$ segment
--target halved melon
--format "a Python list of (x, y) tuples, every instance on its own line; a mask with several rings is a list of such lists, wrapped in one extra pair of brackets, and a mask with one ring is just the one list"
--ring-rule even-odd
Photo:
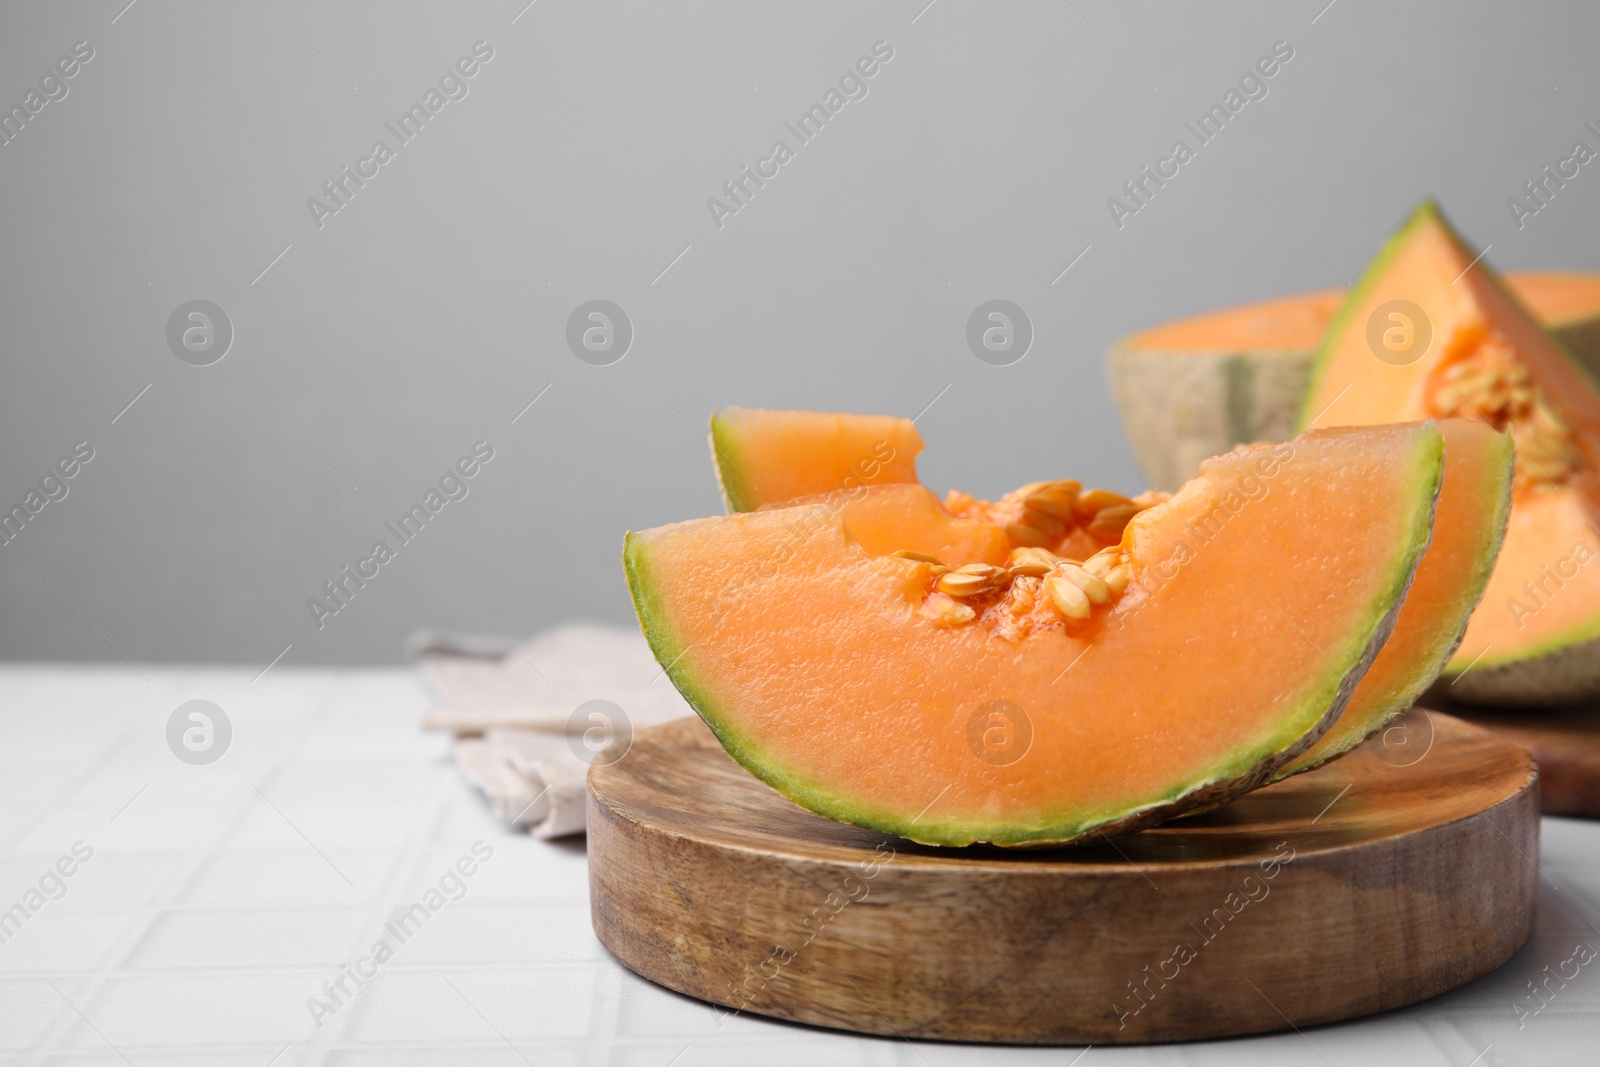
[(911, 420), (886, 416), (849, 416), (807, 411), (776, 411), (730, 407), (712, 413), (711, 427), (713, 458), (729, 512), (751, 511), (765, 504), (871, 485), (917, 482), (915, 458), (923, 449), (922, 438)]
[[(1248, 441), (1283, 440), (1293, 434), (1315, 353), (1349, 291), (1332, 288), (1273, 298), (1197, 314), (1145, 329), (1117, 341), (1108, 354), (1110, 384), (1135, 458), (1154, 487), (1172, 488), (1194, 473), (1201, 460)], [(1600, 273), (1512, 273), (1505, 280), (1529, 310), (1598, 376), (1600, 372)]]
[(1336, 722), (1315, 744), (1283, 768), (1276, 778), (1298, 774), (1341, 756), (1409, 709), (1439, 675), (1459, 645), (1491, 575), (1504, 536), (1511, 505), (1514, 454), (1510, 438), (1482, 422), (1453, 418), (1438, 422), (1445, 441), (1444, 477), (1438, 500), (1432, 540), (1417, 571), (1392, 632)]
[(1301, 415), (1307, 425), (1375, 424), (1415, 418), (1459, 416), (1480, 420), (1509, 433), (1518, 453), (1510, 524), (1493, 574), (1458, 652), (1447, 669), (1450, 697), (1491, 702), (1551, 703), (1600, 693), (1600, 566), (1588, 566), (1597, 554), (1596, 522), (1600, 515), (1600, 386), (1533, 319), (1486, 264), (1455, 234), (1434, 204), (1425, 204), (1381, 250), (1339, 313), (1318, 356)]
[(1135, 829), (1189, 809), (1230, 799), (1266, 780), (1317, 740), (1338, 715), (1389, 632), (1429, 538), (1443, 467), (1443, 437), (1432, 423), (1314, 432), (1287, 444), (1248, 447), (1209, 461), (1180, 493), (1131, 519), (1106, 582), (1011, 575), (988, 594), (962, 593), (979, 611), (951, 612), (952, 597), (936, 589), (959, 573), (895, 556), (871, 557), (847, 536), (838, 513), (816, 504), (690, 521), (628, 535), (623, 559), (641, 626), (664, 669), (738, 762), (779, 792), (814, 812), (932, 844), (1042, 845)]

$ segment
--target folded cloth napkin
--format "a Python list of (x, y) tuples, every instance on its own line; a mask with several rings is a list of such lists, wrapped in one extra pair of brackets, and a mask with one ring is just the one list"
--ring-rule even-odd
[(625, 751), (633, 731), (693, 713), (664, 674), (638, 630), (573, 623), (550, 630), (509, 651), (504, 641), (435, 633), (416, 634), (408, 645), (438, 703), (424, 718), (424, 728), (454, 732), (456, 761), (464, 776), (486, 796), (495, 815), (544, 839), (583, 832), (585, 825), (585, 776), (590, 762), (616, 758)]

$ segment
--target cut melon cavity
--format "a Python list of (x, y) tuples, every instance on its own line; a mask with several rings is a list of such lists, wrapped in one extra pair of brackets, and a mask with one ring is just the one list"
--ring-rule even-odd
[(1472, 419), (1509, 433), (1517, 451), (1512, 508), (1499, 559), (1458, 651), (1447, 668), (1449, 697), (1486, 702), (1523, 704), (1564, 702), (1600, 693), (1600, 565), (1594, 564), (1600, 544), (1595, 522), (1600, 518), (1600, 387), (1557, 341), (1551, 339), (1481, 257), (1457, 236), (1434, 204), (1422, 206), (1382, 249), (1337, 315), (1317, 359), (1300, 418), (1308, 426), (1361, 425), (1450, 416)]
[(639, 619), (656, 657), (733, 758), (780, 793), (814, 812), (932, 844), (1039, 846), (1136, 829), (1195, 808), (1224, 802), (1266, 781), (1315, 743), (1341, 714), (1393, 625), (1430, 537), (1446, 442), (1435, 423), (1312, 432), (1287, 444), (1247, 447), (1209, 461), (1179, 493), (1123, 519), (1119, 539), (1079, 565), (1048, 561), (1036, 546), (1013, 545), (1006, 568), (978, 563), (957, 570), (907, 555), (869, 555), (839, 507), (815, 503), (684, 522), (628, 535), (623, 559)]

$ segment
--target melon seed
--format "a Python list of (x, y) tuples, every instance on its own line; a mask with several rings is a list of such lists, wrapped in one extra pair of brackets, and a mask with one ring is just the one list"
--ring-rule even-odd
[(1112, 540), (1119, 539), (1129, 520), (1142, 509), (1131, 503), (1109, 506), (1098, 511), (1087, 527), (1087, 533), (1101, 540)]
[(891, 553), (894, 557), (937, 566), (943, 566), (943, 561), (932, 555), (907, 549), (902, 549)]
[(1111, 569), (1104, 578), (1105, 585), (1113, 596), (1121, 596), (1128, 584), (1131, 577), (1131, 571), (1125, 563)]
[(976, 617), (976, 612), (971, 606), (958, 603), (945, 593), (934, 593), (924, 603), (920, 610), (923, 615), (942, 625), (952, 627), (972, 622)]
[(1054, 482), (1038, 483), (1028, 487), (1024, 495), (1024, 508), (1068, 522), (1074, 518), (1075, 510), (1074, 506), (1082, 487), (1075, 479)]
[(1100, 550), (1083, 563), (1083, 567), (1088, 573), (1103, 579), (1112, 568), (1121, 562), (1121, 550), (1119, 545)]
[(1106, 489), (1093, 488), (1083, 492), (1079, 496), (1077, 502), (1079, 512), (1085, 514), (1092, 514), (1097, 513), (1106, 508), (1116, 506), (1129, 505), (1133, 502), (1127, 497)]
[(1069, 620), (1083, 620), (1089, 617), (1091, 610), (1091, 603), (1085, 592), (1076, 584), (1064, 577), (1057, 575), (1044, 579), (1044, 588), (1053, 609), (1063, 618)]
[(1044, 548), (1052, 543), (1052, 539), (1042, 530), (1035, 526), (1020, 522), (1013, 522), (1005, 525), (1004, 530), (1009, 539), (1015, 544), (1024, 546)]
[(966, 565), (952, 572), (942, 575), (939, 579), (936, 587), (939, 592), (959, 597), (970, 597), (980, 595), (988, 591), (1004, 579), (1008, 573), (1005, 569), (979, 563)]
[(1064, 562), (1057, 570), (1058, 574), (1078, 587), (1087, 597), (1092, 604), (1103, 605), (1109, 602), (1111, 594), (1106, 582), (1079, 566)]
[(1044, 577), (1053, 571), (1059, 560), (1055, 555), (1046, 549), (1026, 546), (1013, 549), (1008, 558), (1009, 573), (1014, 576)]

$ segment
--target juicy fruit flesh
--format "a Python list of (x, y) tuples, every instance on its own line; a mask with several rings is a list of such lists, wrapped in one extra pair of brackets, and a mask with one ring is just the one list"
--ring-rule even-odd
[[(1309, 743), (1339, 709), (1396, 609), (1427, 542), (1443, 457), (1439, 431), (1427, 425), (1318, 433), (1284, 445), (1249, 448), (1213, 460), (1172, 500), (1133, 517), (1123, 542), (1134, 568), (1128, 590), (1087, 633), (1047, 623), (1012, 641), (995, 635), (998, 619), (952, 630), (920, 613), (932, 565), (893, 557), (869, 557), (846, 538), (836, 517), (818, 505), (686, 522), (630, 536), (625, 558), (637, 609), (657, 658), (737, 760), (785, 795), (822, 814), (939, 844), (1057, 842), (1237, 794)], [(1013, 763), (985, 757), (986, 716), (998, 715), (1032, 737)]]
[[(1600, 517), (1600, 483), (1594, 460), (1600, 453), (1600, 392), (1595, 384), (1539, 326), (1452, 231), (1436, 209), (1426, 206), (1390, 241), (1351, 296), (1321, 354), (1304, 411), (1320, 425), (1373, 424), (1446, 413), (1474, 418), (1510, 432), (1518, 453), (1512, 513), (1498, 563), (1450, 670), (1508, 662), (1590, 638), (1600, 631), (1600, 568), (1586, 566), (1596, 549), (1595, 521)], [(1366, 336), (1367, 319), (1393, 298), (1409, 300), (1426, 314), (1434, 338), (1423, 357), (1399, 367), (1374, 357)]]
[(1571, 489), (1563, 492), (1520, 495), (1515, 498), (1500, 558), (1450, 669), (1454, 672), (1494, 665), (1548, 652), (1600, 635), (1600, 565), (1595, 564), (1600, 539), (1595, 526), (1600, 514), (1593, 497)]
[(729, 511), (750, 511), (760, 506), (818, 494), (855, 490), (863, 486), (917, 482), (915, 459), (924, 446), (920, 435), (912, 421), (888, 416), (849, 415), (804, 411), (781, 411), (727, 407), (713, 414), (711, 422), (713, 456)]
[[(1348, 294), (1346, 290), (1334, 288), (1277, 297), (1206, 312), (1154, 326), (1130, 336), (1125, 343), (1132, 349), (1176, 354), (1257, 351), (1309, 351), (1318, 347)], [(1545, 325), (1555, 325), (1600, 315), (1600, 274), (1511, 273), (1505, 279), (1515, 296)]]
[(954, 491), (950, 494), (962, 517), (953, 514), (921, 484), (891, 484), (803, 497), (757, 510), (821, 505), (838, 516), (849, 536), (870, 556), (894, 555), (930, 564), (929, 583), (921, 614), (946, 626), (963, 626), (984, 615), (1000, 621), (997, 631), (1015, 640), (1043, 622), (1083, 623), (1122, 594), (1129, 576), (1125, 557), (1118, 545), (1129, 520), (1168, 495), (1154, 492), (1132, 499), (1104, 489), (1085, 489), (1075, 480), (1031, 483), (992, 503)]
[(969, 521), (950, 516), (933, 493), (919, 484), (887, 484), (800, 498), (781, 506), (816, 504), (837, 512), (850, 535), (869, 555), (880, 556), (903, 550), (929, 555), (953, 567), (969, 564), (1004, 565), (1012, 546), (1001, 528), (990, 523)]
[(1469, 617), (1484, 590), (1501, 544), (1510, 507), (1512, 456), (1510, 440), (1481, 423), (1452, 418), (1439, 424), (1445, 439), (1445, 470), (1438, 500), (1432, 540), (1419, 566), (1390, 636), (1361, 681), (1337, 722), (1309, 749), (1279, 772), (1279, 778), (1302, 772), (1343, 754), (1411, 706), (1438, 674), (1460, 642)]

